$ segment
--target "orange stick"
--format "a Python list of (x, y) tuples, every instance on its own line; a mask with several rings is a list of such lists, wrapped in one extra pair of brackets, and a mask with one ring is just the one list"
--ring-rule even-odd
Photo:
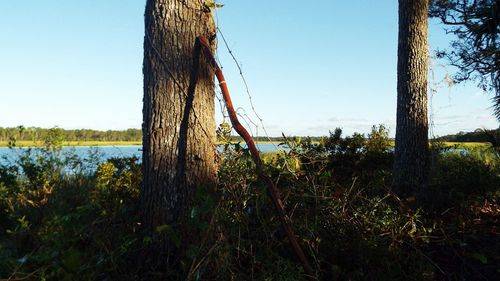
[(308, 261), (292, 229), (290, 219), (285, 212), (281, 197), (273, 181), (268, 177), (264, 171), (264, 166), (254, 142), (247, 130), (242, 126), (237, 117), (232, 103), (224, 76), (213, 55), (208, 40), (203, 36), (199, 36), (198, 40), (201, 46), (202, 51), (209, 64), (213, 67), (221, 89), (230, 120), (234, 129), (245, 141), (250, 151), (252, 158), (255, 163), (258, 176), (262, 180), (267, 184), (268, 189), (268, 193), (278, 213), (279, 218), (288, 238), (292, 245), (294, 252), (301, 262), (306, 274), (308, 274), (310, 278), (314, 277), (313, 270)]

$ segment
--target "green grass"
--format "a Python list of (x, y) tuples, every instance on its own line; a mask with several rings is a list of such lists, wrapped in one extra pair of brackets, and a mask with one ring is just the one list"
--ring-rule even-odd
[[(487, 148), (491, 146), (491, 144), (486, 142), (444, 142), (442, 143), (446, 146), (444, 147), (453, 147), (467, 149), (483, 148)], [(389, 142), (390, 146), (394, 147), (395, 146), (395, 142), (394, 140), (390, 140)]]
[(444, 142), (445, 146), (448, 147), (454, 147), (466, 149), (487, 148), (491, 146), (491, 144), (490, 143), (474, 142)]
[[(446, 146), (444, 147), (453, 147), (467, 149), (483, 148), (487, 148), (491, 146), (491, 144), (486, 142), (444, 142), (442, 143)], [(395, 145), (395, 141), (393, 140), (390, 141), (390, 146), (394, 147)]]

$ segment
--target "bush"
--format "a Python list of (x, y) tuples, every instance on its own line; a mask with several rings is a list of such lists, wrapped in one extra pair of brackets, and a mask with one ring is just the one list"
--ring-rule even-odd
[(453, 150), (442, 153), (433, 170), (430, 185), (428, 192), (431, 194), (430, 199), (434, 207), (447, 208), (468, 200), (483, 196), (499, 191), (500, 173), (499, 158), (486, 150)]
[[(162, 279), (219, 280), (296, 280), (304, 277), (270, 200), (265, 186), (257, 177), (247, 149), (229, 143), (219, 155), (219, 184), (215, 192), (199, 188), (191, 203), (191, 207), (177, 226), (164, 225), (157, 228), (158, 237), (149, 237), (140, 231), (138, 204), (141, 168), (137, 158), (115, 158), (99, 163), (93, 158), (83, 159), (64, 153), (55, 146), (22, 152), (12, 165), (0, 165), (0, 278), (56, 280), (141, 280)], [(498, 202), (499, 162), (495, 155), (488, 152), (469, 151), (464, 153), (450, 151), (438, 153), (429, 190), (437, 207), (414, 209), (407, 206), (390, 192), (392, 153), (386, 128), (378, 126), (367, 137), (357, 134), (344, 138), (340, 129), (318, 142), (307, 139), (287, 139), (285, 145), (290, 148), (266, 157), (266, 171), (276, 183), (300, 243), (320, 280), (473, 280), (479, 275), (491, 280), (498, 280), (500, 242), (497, 234), (499, 206)], [(177, 247), (175, 257), (161, 256), (176, 259), (176, 267), (164, 269), (144, 258), (158, 243), (156, 239), (162, 235), (170, 238)]]
[(0, 234), (0, 276), (11, 276), (15, 278), (26, 278), (50, 280), (88, 280), (100, 278), (105, 275), (114, 276), (128, 270), (118, 269), (120, 257), (127, 253), (131, 245), (138, 239), (134, 233), (137, 221), (137, 210), (136, 206), (139, 184), (141, 180), (140, 166), (135, 158), (111, 159), (98, 167), (113, 167), (112, 173), (107, 179), (99, 172), (89, 172), (85, 165), (94, 165), (72, 155), (63, 153), (59, 148), (51, 146), (39, 149), (29, 149), (22, 152), (13, 166), (0, 166), (0, 220), (2, 230)]

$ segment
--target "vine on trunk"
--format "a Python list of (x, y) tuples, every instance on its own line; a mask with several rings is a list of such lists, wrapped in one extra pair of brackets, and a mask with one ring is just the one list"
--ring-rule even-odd
[(213, 67), (220, 86), (231, 123), (236, 132), (243, 138), (249, 149), (253, 160), (256, 165), (257, 175), (262, 181), (266, 183), (268, 189), (268, 193), (277, 211), (281, 223), (292, 246), (295, 253), (301, 262), (306, 273), (311, 279), (314, 275), (313, 270), (308, 261), (301, 247), (298, 242), (297, 238), (292, 229), (290, 219), (284, 210), (284, 206), (279, 192), (274, 183), (266, 174), (264, 170), (264, 166), (254, 141), (246, 129), (242, 126), (237, 117), (232, 103), (224, 76), (213, 55), (208, 40), (203, 36), (199, 36), (198, 39), (203, 53), (209, 64)]

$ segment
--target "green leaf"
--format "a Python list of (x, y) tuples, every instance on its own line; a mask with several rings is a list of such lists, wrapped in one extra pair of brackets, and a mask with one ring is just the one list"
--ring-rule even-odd
[(170, 225), (165, 224), (156, 227), (156, 232), (159, 234), (163, 234), (167, 236), (176, 247), (180, 247), (181, 242), (179, 237), (177, 233), (175, 231)]
[(170, 227), (169, 225), (165, 224), (161, 225), (160, 225), (156, 227), (156, 231), (158, 234), (162, 234), (168, 231)]
[(190, 216), (192, 220), (193, 219), (197, 217), (199, 212), (197, 207), (196, 206), (192, 208)]
[(74, 248), (71, 248), (64, 252), (61, 258), (62, 258), (62, 262), (66, 268), (68, 270), (72, 272), (77, 272), (80, 266), (81, 262), (81, 256), (79, 251)]
[(28, 256), (26, 255), (21, 258), (17, 259), (17, 262), (23, 264), (28, 260)]
[(487, 264), (488, 262), (488, 260), (486, 256), (482, 254), (478, 253), (474, 253), (473, 252), (472, 257), (475, 259), (479, 261), (483, 264)]
[(152, 240), (153, 239), (149, 236), (144, 236), (143, 239), (143, 243), (146, 244), (151, 244)]

